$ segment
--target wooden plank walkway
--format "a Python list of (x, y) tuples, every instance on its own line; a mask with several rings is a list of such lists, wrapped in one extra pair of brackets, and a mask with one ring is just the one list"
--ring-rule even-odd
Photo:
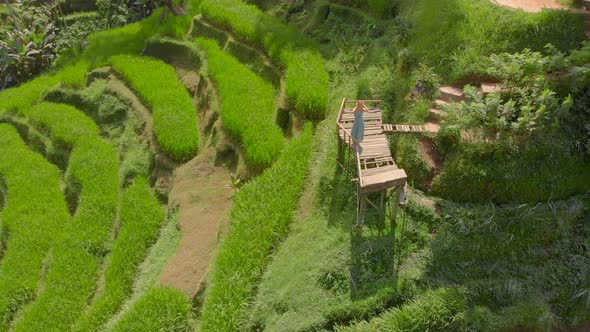
[(364, 101), (370, 111), (364, 114), (364, 121), (365, 129), (363, 142), (359, 144), (351, 137), (351, 133), (354, 120), (353, 108), (356, 103), (355, 99), (348, 101), (344, 98), (339, 114), (337, 122), (337, 129), (339, 137), (347, 146), (355, 152), (359, 181), (359, 189), (361, 193), (368, 193), (382, 191), (387, 189), (405, 185), (407, 180), (407, 176), (404, 170), (397, 167), (391, 155), (387, 138), (384, 132), (381, 109), (379, 107), (381, 101)]
[(399, 134), (408, 133), (424, 133), (437, 132), (432, 128), (427, 125), (407, 125), (399, 124), (401, 125), (389, 124), (385, 124), (381, 127), (383, 128), (383, 133), (388, 134), (401, 133)]

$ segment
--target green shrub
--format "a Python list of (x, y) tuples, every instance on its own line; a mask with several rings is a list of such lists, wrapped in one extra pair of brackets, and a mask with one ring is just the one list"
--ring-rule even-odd
[(121, 331), (129, 332), (158, 331), (170, 331), (179, 332), (192, 330), (188, 320), (190, 309), (190, 305), (184, 295), (177, 290), (170, 288), (152, 288), (144, 295), (125, 313), (121, 319), (110, 331), (118, 332)]
[(143, 99), (151, 106), (155, 132), (162, 150), (178, 161), (184, 161), (189, 159), (197, 153), (199, 142), (199, 135), (197, 127), (196, 111), (191, 98), (185, 88), (178, 80), (174, 68), (159, 60), (147, 57), (127, 56), (113, 56), (109, 61), (112, 65), (114, 70), (123, 76), (137, 91)]
[(241, 140), (244, 146), (247, 159), (256, 169), (263, 169), (270, 166), (280, 153), (284, 145), (284, 140), (281, 130), (274, 122), (275, 100), (275, 93), (271, 84), (265, 81), (252, 72), (230, 55), (225, 54), (214, 41), (199, 39), (199, 44), (208, 51), (208, 68), (212, 77), (215, 81), (220, 95), (221, 116), (224, 126), (231, 135)]
[(466, 297), (463, 290), (455, 288), (442, 288), (427, 292), (404, 306), (388, 311), (377, 318), (348, 327), (338, 329), (338, 331), (361, 331), (365, 332), (374, 331), (384, 332), (413, 331), (419, 332), (424, 331), (453, 331), (460, 330), (464, 323), (464, 312), (466, 304)]
[(41, 156), (28, 149), (14, 128), (5, 124), (0, 124), (0, 136), (2, 140), (0, 147), (0, 177), (6, 186), (7, 191), (6, 204), (1, 214), (3, 235), (9, 236), (3, 251), (3, 255), (0, 267), (0, 329), (5, 330), (16, 311), (24, 304), (34, 299), (38, 286), (38, 279), (46, 256), (55, 239), (60, 237), (64, 226), (71, 220), (64, 197), (60, 190), (60, 174), (58, 169), (49, 163)]
[(286, 69), (286, 84), (287, 96), (296, 109), (308, 118), (319, 119), (324, 117), (327, 109), (329, 76), (324, 66), (324, 62), (313, 41), (300, 32), (294, 26), (286, 26), (277, 19), (264, 13), (255, 6), (246, 4), (238, 0), (204, 0), (201, 5), (201, 12), (207, 18), (228, 28), (248, 41), (264, 48), (270, 57), (282, 64)]
[(53, 260), (44, 281), (44, 291), (23, 313), (15, 326), (16, 331), (67, 330), (82, 312), (88, 299), (94, 291), (100, 263), (107, 251), (106, 242), (116, 215), (119, 188), (118, 175), (119, 164), (117, 156), (113, 148), (97, 135), (96, 128), (82, 112), (65, 105), (42, 103), (30, 113), (30, 118), (36, 124), (47, 128), (52, 138), (73, 148), (70, 158), (66, 178), (70, 185), (81, 188), (73, 221), (66, 226), (62, 235), (55, 238), (55, 245), (53, 249)]
[(265, 267), (270, 250), (286, 233), (293, 216), (309, 165), (311, 153), (312, 128), (309, 124), (302, 134), (291, 142), (274, 165), (253, 181), (245, 185), (236, 196), (231, 214), (231, 229), (222, 244), (214, 265), (214, 269), (210, 291), (205, 300), (202, 324), (203, 331), (238, 331), (244, 307), (252, 295), (253, 290)]
[(104, 291), (93, 303), (89, 309), (75, 326), (74, 331), (97, 331), (118, 309), (131, 292), (135, 275), (137, 268), (145, 257), (148, 249), (157, 239), (158, 233), (165, 216), (157, 199), (152, 192), (148, 182), (142, 178), (138, 178), (123, 194), (120, 213), (121, 225), (112, 249), (105, 273), (105, 282)]

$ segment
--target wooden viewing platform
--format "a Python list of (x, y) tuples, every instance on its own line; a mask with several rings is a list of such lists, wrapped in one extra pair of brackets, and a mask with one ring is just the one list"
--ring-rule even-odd
[[(380, 214), (385, 218), (386, 202), (391, 196), (395, 197), (396, 206), (407, 180), (407, 176), (404, 170), (397, 167), (390, 152), (388, 141), (384, 129), (389, 129), (393, 133), (392, 125), (383, 125), (382, 116), (380, 107), (382, 100), (363, 100), (369, 111), (364, 114), (364, 138), (360, 144), (353, 138), (351, 133), (354, 121), (353, 107), (358, 101), (344, 98), (341, 105), (337, 120), (338, 148), (338, 162), (345, 168), (345, 162), (354, 163), (358, 174), (357, 195), (357, 225), (362, 227), (367, 203), (379, 210)], [(367, 197), (372, 193), (381, 193), (379, 202), (375, 203)], [(404, 129), (423, 130), (422, 126), (408, 126)], [(392, 223), (395, 223), (395, 212), (390, 215)]]

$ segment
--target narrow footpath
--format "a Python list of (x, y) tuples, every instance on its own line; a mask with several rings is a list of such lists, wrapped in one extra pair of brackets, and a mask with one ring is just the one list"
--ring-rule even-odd
[(223, 166), (215, 166), (215, 149), (206, 149), (192, 160), (177, 168), (174, 172), (172, 188), (169, 197), (169, 209), (179, 208), (179, 223), (182, 236), (179, 248), (164, 268), (160, 277), (160, 284), (174, 287), (182, 291), (192, 299), (198, 293), (207, 275), (209, 265), (214, 256), (218, 241), (220, 229), (229, 219), (229, 213), (231, 209), (234, 190), (228, 186), (231, 182), (230, 172)]

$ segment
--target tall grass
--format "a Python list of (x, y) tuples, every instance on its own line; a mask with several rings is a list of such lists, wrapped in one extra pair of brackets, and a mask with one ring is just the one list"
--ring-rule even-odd
[(294, 27), (285, 25), (275, 18), (265, 14), (255, 6), (247, 4), (239, 0), (204, 0), (201, 5), (201, 12), (206, 18), (224, 26), (243, 38), (247, 41), (265, 49), (269, 56), (284, 66), (286, 70), (286, 83), (287, 97), (294, 107), (305, 116), (312, 119), (320, 119), (324, 117), (327, 109), (329, 76), (325, 68), (323, 59), (314, 42)]
[(95, 287), (99, 265), (107, 251), (106, 244), (112, 225), (115, 219), (118, 202), (118, 172), (119, 164), (117, 156), (113, 148), (97, 135), (96, 128), (84, 114), (70, 106), (47, 103), (42, 103), (30, 113), (31, 120), (38, 125), (46, 127), (53, 138), (73, 147), (66, 176), (71, 188), (80, 188), (76, 211), (72, 222), (68, 224), (61, 235), (55, 238), (51, 264), (44, 281), (44, 292), (24, 311), (22, 316), (15, 324), (15, 331), (67, 330), (82, 312)]
[(196, 111), (191, 98), (185, 88), (178, 80), (174, 68), (159, 60), (147, 57), (141, 57), (125, 55), (111, 57), (109, 61), (115, 70), (125, 78), (137, 91), (146, 102), (151, 105), (155, 132), (162, 150), (178, 161), (184, 161), (189, 159), (197, 153), (199, 142), (199, 135), (197, 127)]
[(64, 197), (60, 190), (60, 174), (57, 168), (46, 161), (42, 156), (32, 152), (28, 149), (14, 128), (5, 124), (0, 124), (0, 178), (4, 181), (7, 190), (5, 204), (1, 217), (4, 248), (0, 269), (0, 330), (6, 330), (15, 312), (24, 304), (34, 299), (38, 285), (38, 279), (46, 256), (55, 238), (60, 237), (64, 226), (68, 223), (70, 218)]
[(136, 270), (145, 257), (149, 248), (156, 240), (165, 216), (159, 203), (146, 180), (139, 177), (125, 192), (122, 197), (120, 217), (121, 223), (118, 235), (113, 245), (105, 274), (105, 281), (104, 290), (73, 328), (76, 331), (97, 331), (117, 310), (131, 293)]
[[(584, 24), (582, 15), (566, 11), (549, 10), (538, 13), (529, 13), (503, 8), (485, 0), (451, 0), (447, 1), (429, 0), (416, 1), (416, 13), (412, 17), (414, 26), (410, 43), (410, 48), (415, 56), (422, 59), (432, 66), (436, 66), (439, 72), (455, 80), (470, 74), (467, 67), (480, 58), (494, 53), (511, 52), (519, 52), (526, 48), (536, 51), (543, 51), (546, 44), (551, 43), (564, 52), (576, 48), (584, 38)], [(458, 68), (459, 63), (462, 68)]]
[(205, 300), (202, 324), (202, 331), (236, 331), (240, 329), (240, 322), (244, 314), (243, 310), (250, 299), (253, 290), (265, 267), (270, 250), (286, 233), (293, 216), (309, 165), (311, 153), (312, 127), (308, 125), (300, 136), (292, 141), (275, 164), (258, 178), (244, 186), (236, 196), (234, 206), (231, 213), (231, 229), (223, 243), (215, 262), (211, 287)]
[(179, 332), (192, 330), (188, 321), (190, 309), (190, 305), (185, 296), (177, 290), (170, 288), (151, 288), (143, 297), (138, 300), (113, 328), (107, 331), (122, 332), (135, 331), (139, 332), (148, 331), (170, 331)]
[(407, 304), (399, 308), (393, 309), (383, 314), (379, 317), (366, 322), (362, 322), (352, 326), (338, 329), (338, 331), (357, 331), (368, 332), (373, 331), (384, 332), (413, 331), (417, 332), (428, 331), (453, 331), (462, 330), (464, 323), (464, 313), (466, 305), (466, 297), (463, 290), (455, 288), (441, 288), (433, 291), (429, 291)]
[(255, 168), (263, 169), (271, 165), (278, 156), (284, 145), (284, 139), (280, 128), (274, 124), (275, 94), (272, 85), (259, 77), (231, 56), (224, 53), (214, 41), (199, 38), (198, 43), (208, 51), (208, 68), (217, 86), (221, 101), (221, 117), (225, 127), (231, 135), (241, 140), (244, 146), (247, 159)]

